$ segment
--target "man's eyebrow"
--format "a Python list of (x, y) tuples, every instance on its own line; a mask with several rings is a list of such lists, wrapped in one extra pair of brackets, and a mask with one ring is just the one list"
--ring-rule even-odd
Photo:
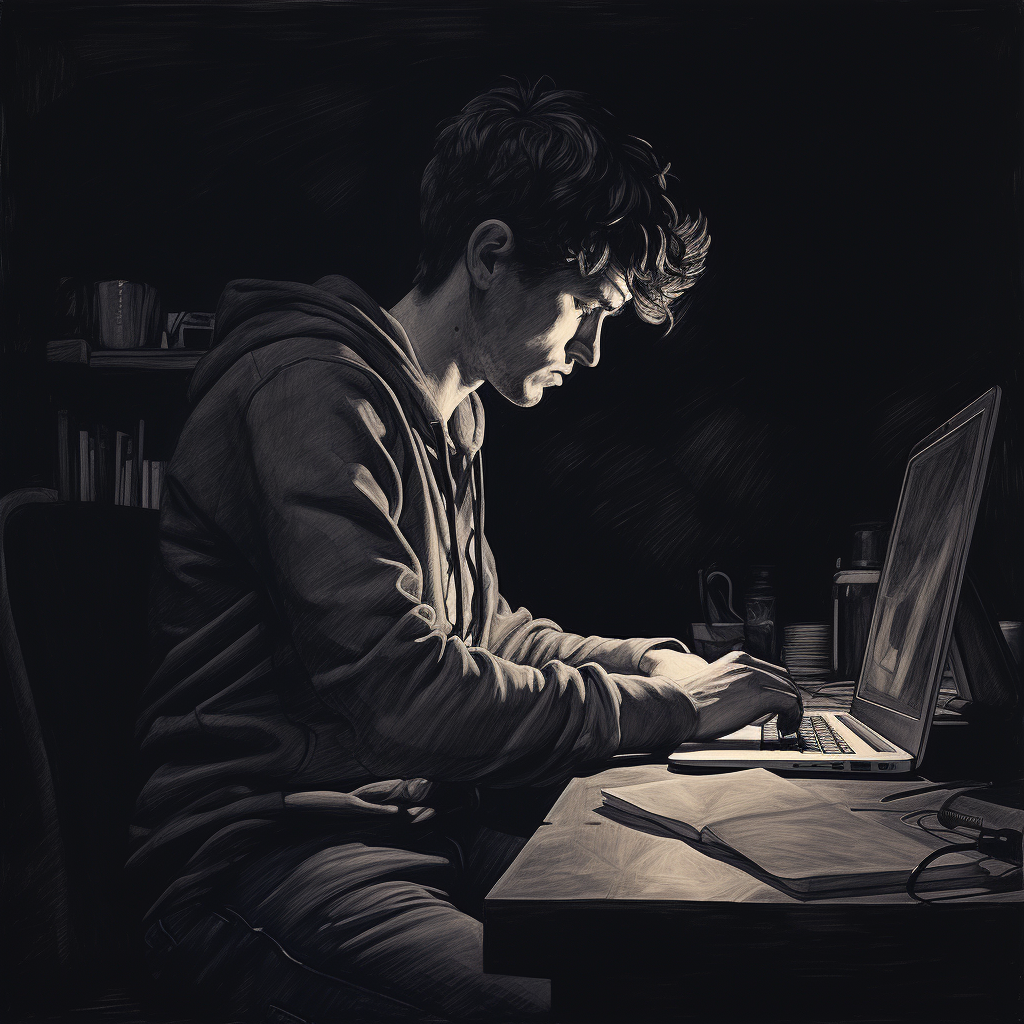
[(605, 310), (609, 316), (616, 316), (623, 312), (629, 300), (624, 301), (620, 305), (616, 306), (608, 300), (602, 297), (598, 302), (599, 306)]
[(604, 310), (611, 316), (617, 315), (623, 311), (632, 297), (626, 300), (617, 306), (601, 292), (596, 289), (592, 290), (586, 289), (586, 294), (582, 296), (585, 300)]

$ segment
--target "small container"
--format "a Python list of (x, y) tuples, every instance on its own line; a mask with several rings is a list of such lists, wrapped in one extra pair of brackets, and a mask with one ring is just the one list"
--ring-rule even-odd
[(93, 343), (105, 349), (124, 349), (160, 346), (163, 321), (159, 292), (151, 285), (120, 280), (98, 282), (94, 285), (93, 312)]
[(834, 576), (833, 595), (833, 649), (832, 666), (837, 678), (844, 680), (857, 680), (865, 654), (867, 639), (882, 570), (855, 568), (840, 571)]
[(728, 653), (745, 649), (745, 625), (741, 622), (723, 622), (709, 623), (700, 622), (691, 624), (692, 652), (710, 662), (716, 660)]
[(855, 569), (880, 569), (883, 563), (889, 538), (890, 524), (884, 521), (871, 521), (857, 524), (853, 527), (854, 535), (852, 548), (851, 567)]

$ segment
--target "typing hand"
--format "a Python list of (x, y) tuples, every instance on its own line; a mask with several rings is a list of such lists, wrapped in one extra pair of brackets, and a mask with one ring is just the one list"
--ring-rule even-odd
[(779, 733), (795, 732), (802, 715), (802, 701), (799, 689), (787, 676), (784, 669), (761, 660), (745, 652), (731, 652), (683, 681), (680, 688), (697, 710), (697, 725), (690, 740), (712, 740), (772, 714), (778, 714)]

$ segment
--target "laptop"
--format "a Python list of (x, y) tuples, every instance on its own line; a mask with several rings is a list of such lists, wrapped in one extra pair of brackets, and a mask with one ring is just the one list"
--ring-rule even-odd
[(911, 772), (923, 757), (939, 691), (973, 529), (982, 494), (1001, 393), (996, 386), (919, 442), (909, 457), (893, 527), (881, 575), (863, 662), (849, 711), (806, 711), (797, 734), (780, 737), (775, 718), (763, 725), (749, 726), (712, 741), (683, 744), (669, 756), (670, 766), (681, 768), (744, 768), (760, 766), (776, 771)]

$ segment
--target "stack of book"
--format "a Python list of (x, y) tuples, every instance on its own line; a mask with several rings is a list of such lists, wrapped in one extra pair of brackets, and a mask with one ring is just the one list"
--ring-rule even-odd
[(87, 425), (73, 422), (68, 410), (58, 410), (57, 423), (58, 464), (57, 471), (58, 497), (64, 501), (84, 501), (158, 509), (164, 474), (165, 462), (143, 459), (145, 436), (145, 421), (141, 419), (128, 431), (104, 424)]

